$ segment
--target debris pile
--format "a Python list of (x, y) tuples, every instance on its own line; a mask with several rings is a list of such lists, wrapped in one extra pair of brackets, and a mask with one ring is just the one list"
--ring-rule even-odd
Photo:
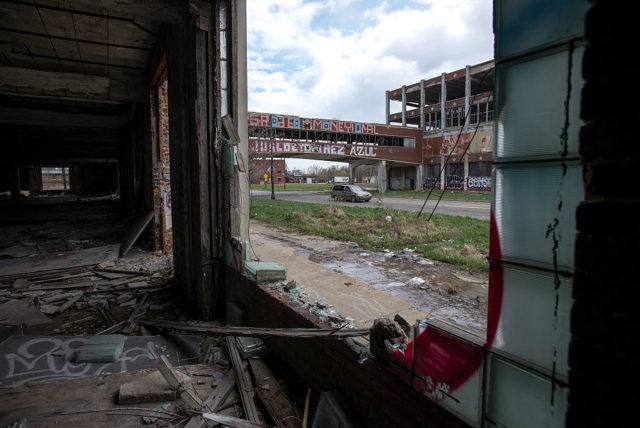
[[(136, 321), (148, 310), (168, 309), (180, 302), (180, 298), (172, 298), (168, 292), (174, 284), (169, 270), (154, 273), (149, 271), (135, 271), (116, 266), (110, 261), (93, 265), (27, 272), (5, 275), (0, 277), (0, 313), (14, 316), (3, 316), (0, 323), (18, 328), (29, 327), (29, 315), (39, 311), (45, 318), (33, 316), (38, 320), (47, 319), (51, 325), (56, 325), (57, 333), (82, 334), (96, 334), (100, 328), (99, 334), (106, 334), (121, 331), (131, 335), (137, 327)], [(51, 334), (53, 330), (46, 330), (37, 332)], [(47, 323), (38, 321), (40, 325)]]

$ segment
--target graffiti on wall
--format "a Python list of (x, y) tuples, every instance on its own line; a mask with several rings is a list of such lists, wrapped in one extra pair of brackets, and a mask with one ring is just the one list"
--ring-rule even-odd
[(278, 115), (259, 113), (249, 113), (248, 118), (249, 126), (254, 126), (295, 129), (350, 133), (363, 134), (376, 134), (376, 125), (367, 123), (320, 119), (302, 118), (294, 116)]
[(376, 157), (376, 146), (369, 146), (342, 144), (316, 143), (301, 143), (277, 141), (272, 143), (267, 140), (251, 140), (249, 146), (250, 153), (311, 153), (350, 156), (371, 157)]
[(491, 176), (487, 176), (473, 177), (471, 176), (467, 178), (467, 187), (471, 189), (491, 189)]
[(445, 176), (445, 184), (446, 188), (451, 189), (462, 189), (463, 185), (463, 180), (460, 176), (456, 175), (449, 175)]
[[(443, 137), (440, 149), (439, 154), (447, 155), (453, 151), (454, 155), (462, 155), (467, 147), (469, 145), (468, 153), (489, 153), (493, 150), (492, 135), (493, 130), (482, 130), (475, 133), (469, 132), (458, 135), (447, 135)], [(428, 148), (432, 148), (429, 144)]]
[(172, 221), (171, 198), (171, 190), (169, 190), (165, 193), (164, 198), (164, 200), (165, 206), (163, 211), (164, 213), (165, 230), (169, 231), (172, 227)]

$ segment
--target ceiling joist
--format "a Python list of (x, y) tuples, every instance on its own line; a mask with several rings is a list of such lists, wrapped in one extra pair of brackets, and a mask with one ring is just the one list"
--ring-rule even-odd
[(144, 88), (139, 81), (122, 79), (117, 80), (112, 77), (89, 75), (78, 73), (60, 72), (36, 70), (18, 67), (0, 66), (0, 92), (15, 94), (23, 93), (27, 94), (102, 100), (141, 102), (144, 98)]
[(100, 115), (96, 114), (73, 113), (61, 112), (50, 110), (0, 107), (0, 124), (35, 126), (41, 125), (63, 127), (73, 126), (80, 127), (103, 128), (113, 128), (118, 129), (126, 126), (129, 120), (127, 116)]

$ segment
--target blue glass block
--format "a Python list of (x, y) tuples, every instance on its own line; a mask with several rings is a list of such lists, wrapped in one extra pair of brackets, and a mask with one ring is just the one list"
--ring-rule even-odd
[(582, 34), (584, 17), (590, 5), (586, 0), (495, 0), (494, 27), (498, 29), (496, 33), (496, 43), (495, 56), (496, 60), (525, 51), (539, 47)]

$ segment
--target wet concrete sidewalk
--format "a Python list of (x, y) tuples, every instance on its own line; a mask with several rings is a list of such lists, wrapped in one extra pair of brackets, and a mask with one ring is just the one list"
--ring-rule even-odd
[(482, 335), (486, 329), (488, 278), (487, 273), (472, 273), (455, 269), (450, 265), (418, 256), (408, 249), (400, 252), (383, 251), (379, 252), (367, 251), (355, 244), (300, 233), (292, 230), (278, 228), (255, 221), (251, 221), (251, 241), (255, 254), (263, 261), (277, 261), (288, 269), (287, 280), (294, 280), (311, 301), (318, 300), (331, 304), (343, 316), (353, 318), (355, 327), (369, 327), (375, 318), (383, 316), (393, 317), (397, 312), (411, 323), (418, 319), (432, 317), (448, 321)]

